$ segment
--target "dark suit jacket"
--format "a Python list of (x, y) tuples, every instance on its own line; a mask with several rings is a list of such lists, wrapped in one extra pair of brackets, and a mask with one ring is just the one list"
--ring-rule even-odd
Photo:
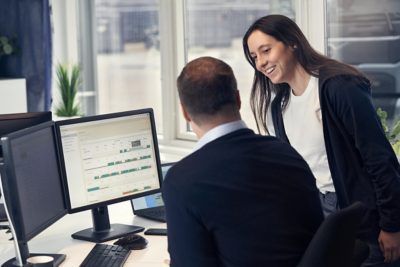
[(299, 154), (287, 144), (273, 137), (258, 136), (248, 129), (241, 129), (212, 141), (174, 165), (169, 171), (163, 185), (163, 196), (167, 212), (168, 244), (172, 267), (201, 267), (228, 266), (246, 267), (259, 266), (295, 266), (322, 220), (322, 214), (315, 180), (308, 166)]

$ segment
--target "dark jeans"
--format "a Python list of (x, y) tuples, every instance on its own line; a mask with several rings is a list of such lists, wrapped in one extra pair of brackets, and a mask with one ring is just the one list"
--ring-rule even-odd
[[(370, 254), (366, 261), (363, 263), (362, 267), (400, 267), (400, 261), (394, 262), (396, 263), (386, 264), (384, 262), (384, 258), (379, 246), (378, 241), (379, 240), (375, 240), (367, 243), (370, 249)], [(330, 214), (337, 211), (339, 209), (337, 201), (336, 193), (332, 192), (328, 192), (324, 194), (320, 193), (320, 199), (323, 212), (324, 216), (326, 217)]]

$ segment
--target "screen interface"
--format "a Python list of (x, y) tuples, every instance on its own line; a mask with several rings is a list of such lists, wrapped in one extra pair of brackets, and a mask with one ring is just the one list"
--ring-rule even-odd
[(60, 134), (70, 200), (70, 204), (72, 209), (133, 195), (160, 188), (150, 113), (141, 114), (61, 125), (60, 126)]
[[(164, 203), (162, 199), (161, 193), (158, 193), (147, 196), (133, 199), (132, 200), (133, 205), (136, 211), (137, 210), (138, 210), (150, 208), (162, 206), (164, 205)], [(172, 167), (172, 164), (168, 164), (161, 167), (162, 169), (162, 175), (163, 179), (165, 178), (166, 174), (170, 167)]]

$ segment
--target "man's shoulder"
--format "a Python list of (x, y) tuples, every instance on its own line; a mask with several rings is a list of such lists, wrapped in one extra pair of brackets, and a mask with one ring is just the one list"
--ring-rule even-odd
[(262, 158), (270, 158), (275, 155), (292, 157), (299, 154), (288, 144), (273, 136), (266, 136), (257, 134), (250, 129), (242, 129), (221, 137), (207, 144), (206, 145), (190, 154), (173, 166), (173, 169), (178, 170), (176, 174), (186, 173), (188, 171), (195, 171), (203, 169), (205, 165), (209, 167), (214, 161), (232, 161), (232, 158), (243, 159), (253, 158), (256, 156)]
[[(282, 142), (274, 136), (262, 135), (255, 133), (252, 129), (246, 128), (245, 128), (233, 132), (223, 136), (215, 140), (214, 144), (218, 144), (222, 142), (227, 142), (229, 141), (234, 142), (243, 143), (243, 145), (248, 142), (258, 142), (263, 143), (278, 142)], [(211, 145), (214, 142), (210, 142)]]

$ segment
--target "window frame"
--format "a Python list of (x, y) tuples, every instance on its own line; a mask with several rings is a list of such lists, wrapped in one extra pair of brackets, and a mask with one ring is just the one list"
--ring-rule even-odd
[[(185, 0), (159, 0), (159, 20), (161, 61), (162, 113), (163, 124), (162, 135), (159, 135), (160, 153), (167, 155), (162, 160), (171, 161), (181, 158), (191, 152), (197, 139), (194, 133), (187, 130), (187, 124), (182, 115), (176, 88), (176, 78), (187, 61), (187, 51), (185, 34)], [(55, 32), (61, 32), (60, 36), (65, 34), (67, 41), (55, 42), (58, 50), (65, 54), (57, 59), (61, 62), (79, 61), (83, 71), (85, 88), (92, 88), (92, 90), (78, 93), (81, 98), (92, 97), (97, 95), (97, 68), (94, 35), (94, 0), (81, 1), (77, 0), (72, 1), (52, 0), (52, 5), (56, 7), (62, 18), (55, 25)], [(324, 54), (327, 46), (325, 15), (326, 0), (293, 0), (293, 5), (296, 11), (296, 21), (314, 48)], [(94, 109), (94, 114), (98, 113), (98, 100), (95, 96)], [(76, 20), (71, 23), (71, 18)]]

